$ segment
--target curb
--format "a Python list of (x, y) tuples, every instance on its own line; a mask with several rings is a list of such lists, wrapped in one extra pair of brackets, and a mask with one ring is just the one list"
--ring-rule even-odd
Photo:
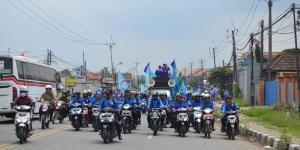
[[(240, 126), (241, 135), (246, 137), (250, 138), (251, 141), (259, 143), (265, 146), (269, 146), (273, 149), (277, 149), (276, 148), (278, 145), (278, 141), (279, 143), (280, 139), (278, 139), (271, 135), (261, 132), (257, 130), (252, 129), (244, 126)], [(300, 145), (298, 144), (290, 144), (289, 149), (290, 150), (300, 150)]]

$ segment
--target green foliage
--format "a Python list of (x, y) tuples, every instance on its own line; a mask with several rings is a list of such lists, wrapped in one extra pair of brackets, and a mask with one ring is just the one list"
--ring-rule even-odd
[(251, 106), (250, 102), (241, 98), (233, 98), (236, 103), (237, 103), (239, 107), (247, 107)]
[(241, 97), (241, 90), (238, 84), (233, 84), (233, 96), (239, 98)]
[(232, 76), (232, 72), (228, 70), (224, 67), (220, 67), (218, 68), (209, 76), (208, 80), (210, 84), (215, 85), (221, 89), (224, 89), (227, 85), (229, 80)]
[(292, 49), (286, 49), (282, 51), (282, 53), (286, 53), (293, 54), (300, 53), (300, 49), (290, 48)]
[(284, 103), (281, 103), (279, 104), (273, 107), (275, 108), (272, 108), (276, 111), (285, 112), (294, 111), (294, 109), (292, 105)]
[(281, 132), (280, 139), (278, 142), (278, 144), (276, 148), (278, 150), (289, 150), (289, 146), (291, 143), (291, 137), (289, 136), (288, 135), (286, 130), (284, 128)]
[(103, 77), (112, 77), (112, 74), (108, 67), (103, 67), (100, 71), (100, 75)]
[(260, 53), (261, 49), (259, 45), (257, 43), (255, 46), (255, 54), (256, 62), (259, 63), (260, 63)]
[(243, 114), (254, 119), (254, 121), (262, 123), (268, 126), (274, 127), (275, 128), (282, 129), (286, 130), (287, 133), (292, 134), (298, 137), (300, 137), (300, 132), (299, 128), (300, 124), (300, 117), (297, 113), (291, 112), (287, 112), (277, 111), (272, 107), (265, 107), (261, 108), (258, 108), (242, 109), (241, 112)]

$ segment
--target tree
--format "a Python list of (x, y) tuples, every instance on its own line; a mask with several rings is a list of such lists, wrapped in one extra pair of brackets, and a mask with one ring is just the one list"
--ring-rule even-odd
[(112, 73), (110, 71), (108, 67), (103, 67), (100, 71), (100, 75), (105, 78), (106, 77), (112, 77)]
[(256, 62), (259, 63), (260, 63), (260, 53), (261, 49), (259, 45), (257, 43), (255, 46), (255, 54)]
[(221, 67), (217, 68), (209, 77), (208, 80), (210, 84), (215, 85), (219, 88), (221, 89), (225, 89), (226, 86), (230, 84), (229, 83), (230, 78), (232, 78), (233, 73), (227, 69), (225, 68), (227, 67)]

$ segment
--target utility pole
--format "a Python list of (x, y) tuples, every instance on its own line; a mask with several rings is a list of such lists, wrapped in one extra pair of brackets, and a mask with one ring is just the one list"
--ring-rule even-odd
[[(296, 66), (297, 72), (296, 70), (298, 89), (298, 111), (300, 111), (300, 92), (299, 94), (300, 88), (300, 83), (299, 68), (299, 54), (300, 53), (296, 53)], [(292, 5), (293, 17), (294, 29), (295, 45), (295, 49), (298, 51), (296, 52), (300, 51), (298, 50), (297, 37), (297, 29), (296, 16), (296, 12), (295, 3), (293, 3)]]
[(111, 42), (109, 43), (104, 44), (108, 46), (109, 46), (110, 52), (111, 66), (111, 70), (113, 78), (113, 85), (117, 84), (116, 83), (116, 76), (114, 70), (113, 55), (113, 51), (112, 53), (113, 49), (113, 46), (117, 44), (112, 40), (112, 36), (111, 38)]
[(139, 82), (138, 69), (138, 65), (141, 63), (138, 62), (133, 63), (135, 64), (135, 74), (137, 82), (138, 87), (140, 83)]
[(85, 55), (84, 50), (82, 54), (83, 62), (81, 69), (81, 75), (83, 76), (85, 73)]
[(193, 69), (192, 71), (193, 67), (193, 62), (191, 62), (190, 65), (190, 70), (191, 68), (190, 75), (190, 83), (192, 83), (192, 77), (193, 79), (192, 73)]
[(263, 68), (264, 58), (263, 54), (264, 48), (264, 20), (261, 20), (261, 42), (260, 57), (260, 77), (263, 78), (264, 78), (264, 73)]
[(52, 50), (50, 50), (49, 53), (49, 64), (51, 67), (52, 63)]
[(225, 67), (225, 63), (224, 58), (222, 62), (223, 65), (221, 66)]
[(203, 59), (201, 59), (201, 67), (202, 74), (201, 77), (202, 75), (201, 83), (203, 87), (204, 81), (204, 72), (203, 68), (204, 70), (203, 63)]
[(236, 29), (232, 30), (232, 34), (233, 46), (233, 59), (234, 71), (233, 78), (234, 78), (233, 82), (236, 83), (237, 83), (237, 62), (236, 53), (236, 49), (235, 34), (235, 30)]
[(253, 39), (253, 33), (251, 33), (250, 37), (251, 41), (250, 52), (251, 57), (250, 55), (251, 59), (251, 88), (250, 86), (251, 94), (251, 105), (253, 108), (255, 104), (254, 101), (255, 92), (254, 77), (254, 63), (253, 48), (253, 42), (254, 44)]
[(47, 53), (46, 62), (47, 65), (50, 65), (50, 51), (51, 50), (47, 49)]
[(269, 34), (268, 32), (269, 40), (269, 45), (268, 50), (269, 48), (268, 59), (268, 80), (272, 80), (271, 72), (272, 60), (272, 9), (273, 1), (271, 0), (268, 1), (269, 13)]
[(212, 54), (214, 62), (214, 70), (216, 70), (216, 53), (215, 55), (217, 47), (214, 47), (209, 49), (212, 50), (211, 54)]

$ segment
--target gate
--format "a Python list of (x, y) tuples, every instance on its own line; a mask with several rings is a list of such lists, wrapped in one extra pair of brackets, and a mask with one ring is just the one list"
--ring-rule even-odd
[(278, 81), (265, 81), (265, 105), (274, 105), (278, 104)]

